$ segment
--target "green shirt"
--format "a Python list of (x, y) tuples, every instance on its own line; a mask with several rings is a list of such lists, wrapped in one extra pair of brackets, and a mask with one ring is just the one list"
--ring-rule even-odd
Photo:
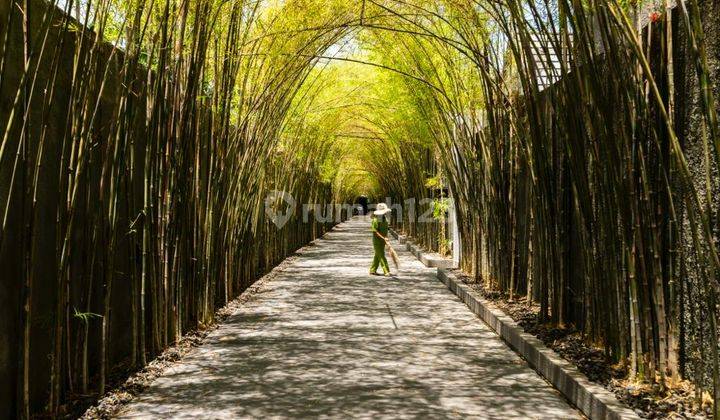
[[(389, 228), (387, 220), (384, 217), (380, 218), (377, 217), (372, 219), (371, 225), (372, 231), (377, 232), (384, 237), (387, 237)], [(373, 233), (373, 241), (376, 241), (384, 243), (384, 240), (378, 237)]]

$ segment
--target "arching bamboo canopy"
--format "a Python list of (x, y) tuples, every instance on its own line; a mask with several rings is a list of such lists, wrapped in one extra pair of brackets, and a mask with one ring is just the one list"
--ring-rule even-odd
[[(687, 379), (720, 402), (717, 293), (720, 289), (718, 234), (720, 135), (717, 113), (718, 20), (718, 3), (700, 0), (627, 2), (619, 0), (54, 0), (13, 0), (0, 4), (0, 273), (0, 317), (13, 327), (0, 330), (0, 344), (20, 342), (15, 350), (0, 353), (0, 389), (19, 396), (16, 403), (0, 400), (0, 413), (29, 417), (34, 410), (57, 414), (72, 393), (104, 392), (110, 370), (124, 361), (137, 369), (189, 330), (213, 323), (215, 311), (247, 288), (257, 277), (334, 225), (328, 220), (303, 221), (301, 211), (291, 212), (279, 227), (274, 212), (308, 204), (353, 203), (359, 195), (407, 206), (393, 223), (425, 247), (443, 253), (462, 248), (461, 268), (486, 287), (536, 306), (541, 322), (576, 331), (621, 367), (631, 381), (652, 383), (664, 390)], [(452, 208), (461, 243), (452, 243), (447, 230)], [(38, 380), (31, 372), (49, 372)]]

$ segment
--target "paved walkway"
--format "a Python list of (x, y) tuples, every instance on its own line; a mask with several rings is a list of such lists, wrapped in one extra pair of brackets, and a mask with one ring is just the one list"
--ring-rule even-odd
[(544, 418), (549, 419), (581, 417), (551, 386), (532, 370), (435, 278), (435, 269), (427, 269), (408, 253), (401, 250), (401, 270), (395, 279), (367, 275), (372, 253), (367, 219), (356, 218), (341, 225), (303, 252), (299, 259), (275, 279), (265, 285), (261, 292), (208, 337), (207, 343), (192, 351), (122, 412), (121, 418), (313, 418)]

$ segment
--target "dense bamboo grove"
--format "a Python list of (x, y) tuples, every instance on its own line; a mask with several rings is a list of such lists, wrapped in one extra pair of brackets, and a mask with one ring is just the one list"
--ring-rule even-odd
[[(409, 2), (374, 3), (393, 15), (392, 21), (377, 24), (398, 34), (394, 41), (378, 36), (374, 41), (379, 48), (393, 50), (384, 63), (423, 80), (406, 80), (408, 91), (430, 129), (437, 171), (428, 173), (433, 165), (418, 159), (428, 148), (420, 145), (407, 154), (408, 141), (392, 141), (393, 146), (403, 150), (402, 156), (378, 168), (381, 178), (412, 180), (412, 186), (387, 184), (385, 192), (399, 202), (418, 194), (426, 177), (440, 173), (453, 195), (462, 231), (463, 267), (488, 287), (506, 292), (510, 299), (523, 295), (540, 304), (540, 318), (555, 325), (576, 325), (589, 342), (604, 347), (610, 357), (627, 366), (631, 378), (665, 387), (685, 378), (695, 382), (698, 394), (707, 389), (720, 401), (720, 377), (716, 297), (718, 289), (717, 231), (718, 142), (717, 77), (707, 60), (717, 63), (718, 46), (703, 31), (716, 33), (717, 4), (689, 0), (673, 10), (670, 3), (631, 5), (605, 1)], [(433, 224), (405, 227), (409, 229), (436, 230)]]
[[(0, 160), (2, 167), (2, 229), (0, 233), (4, 301), (9, 307), (8, 319), (17, 321), (18, 329), (3, 341), (4, 392), (16, 394), (1, 411), (28, 419), (33, 412), (62, 413), (69, 399), (104, 393), (111, 369), (123, 363), (127, 369), (142, 366), (187, 331), (211, 323), (215, 310), (243, 291), (254, 279), (329, 227), (332, 222), (304, 223), (296, 216), (281, 231), (269, 222), (265, 210), (265, 197), (270, 190), (290, 191), (299, 202), (327, 203), (332, 199), (332, 188), (322, 176), (318, 155), (295, 153), (313, 146), (281, 133), (299, 90), (320, 53), (336, 42), (343, 31), (336, 29), (291, 32), (292, 24), (331, 28), (354, 17), (340, 6), (318, 6), (311, 17), (299, 14), (303, 4), (272, 5), (258, 2), (174, 1), (67, 1), (60, 4), (18, 0), (0, 9), (3, 22), (0, 79), (3, 98)], [(281, 17), (290, 14), (297, 16), (298, 23)]]
[[(275, 264), (333, 224), (329, 217), (305, 224), (298, 213), (280, 230), (265, 213), (266, 203), (283, 209), (282, 201), (264, 202), (272, 190), (287, 190), (298, 202), (323, 205), (352, 201), (359, 193), (404, 205), (397, 225), (426, 246), (443, 253), (461, 244), (462, 268), (488, 287), (538, 303), (543, 322), (575, 327), (627, 370), (630, 380), (668, 387), (687, 379), (720, 402), (720, 360), (718, 356), (718, 176), (720, 141), (717, 113), (720, 9), (710, 0), (625, 2), (620, 0), (367, 0), (363, 1), (67, 0), (52, 5), (39, 0), (14, 0), (0, 7), (0, 210), (3, 216), (0, 234), (0, 308), (12, 327), (2, 331), (0, 355), (2, 389), (18, 396), (0, 410), (28, 418), (32, 412), (61, 413), (70, 400), (103, 394), (112, 369), (140, 367), (189, 330), (212, 323), (213, 313)], [(451, 195), (463, 243), (450, 244), (445, 218)]]

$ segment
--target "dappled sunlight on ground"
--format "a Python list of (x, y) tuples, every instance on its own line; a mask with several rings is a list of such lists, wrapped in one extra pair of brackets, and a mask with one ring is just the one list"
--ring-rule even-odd
[(207, 343), (198, 348), (156, 382), (121, 414), (123, 418), (347, 417), (366, 418), (579, 418), (580, 414), (501, 341), (435, 278), (435, 270), (425, 268), (397, 245), (402, 264), (397, 277), (368, 276), (372, 251), (367, 219), (357, 218), (340, 226), (302, 253), (297, 261), (208, 337)]

